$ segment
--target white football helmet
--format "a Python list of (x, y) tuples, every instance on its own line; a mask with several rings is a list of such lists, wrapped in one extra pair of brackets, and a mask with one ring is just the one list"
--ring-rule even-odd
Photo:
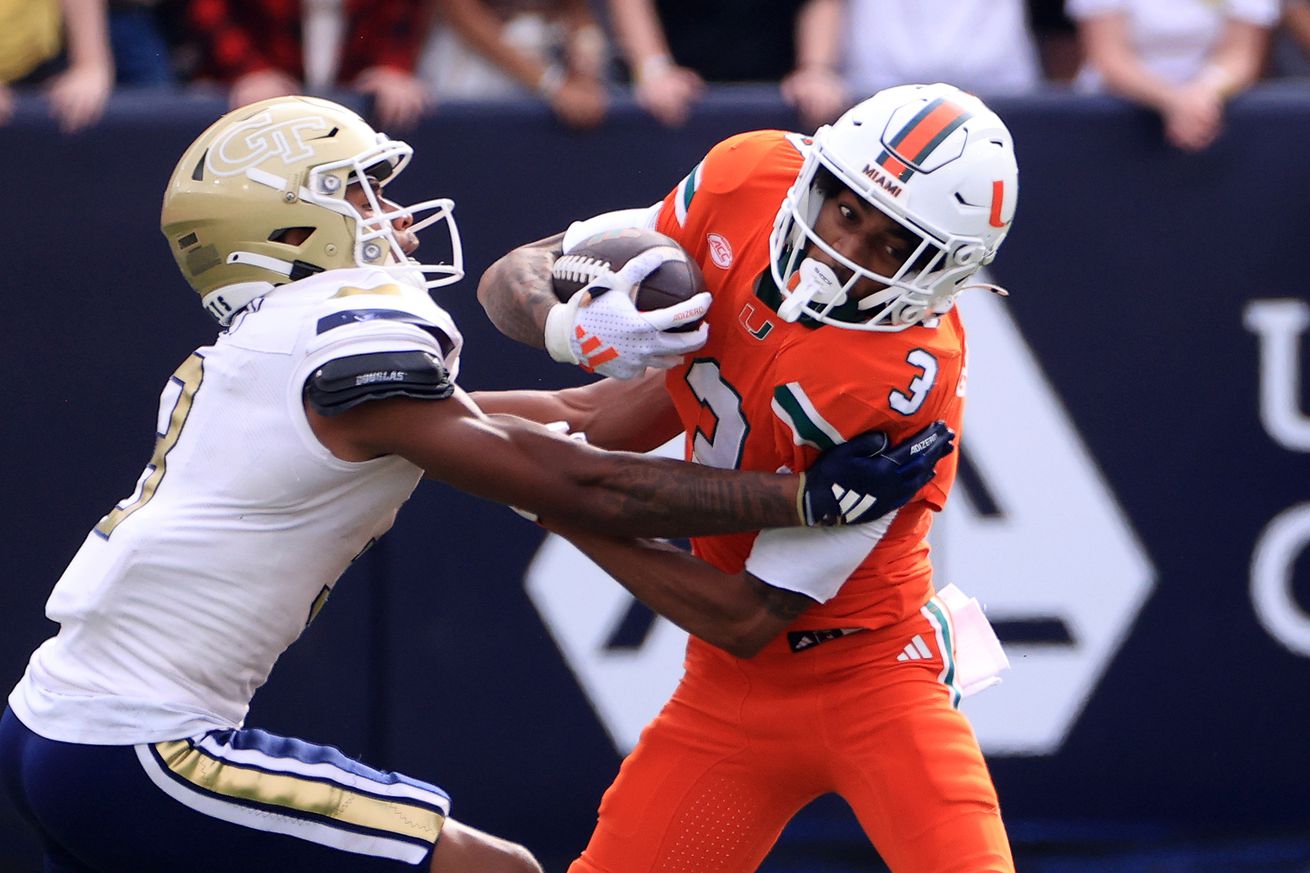
[[(311, 97), (291, 96), (261, 101), (229, 112), (207, 129), (182, 156), (170, 179), (163, 201), (161, 229), (182, 272), (201, 297), (204, 306), (222, 325), (251, 301), (278, 286), (331, 268), (379, 267), (420, 289), (451, 284), (463, 277), (462, 250), (450, 199), (431, 199), (403, 208), (377, 196), (371, 185), (362, 184), (373, 214), (366, 219), (345, 197), (349, 185), (370, 178), (389, 185), (409, 163), (413, 148), (373, 130), (359, 115), (335, 103)], [(412, 220), (412, 233), (442, 220), (449, 238), (449, 263), (425, 264), (406, 257), (391, 223), (405, 216)], [(417, 213), (431, 212), (419, 221)]]
[[(773, 277), (784, 298), (778, 313), (791, 322), (803, 316), (842, 328), (897, 332), (948, 311), (971, 276), (994, 258), (1012, 223), (1017, 199), (1017, 168), (1011, 135), (1002, 120), (975, 97), (947, 84), (896, 86), (860, 102), (832, 124), (817, 130), (803, 165), (778, 214), (770, 241)], [(821, 168), (910, 232), (919, 244), (894, 275), (884, 275), (844, 257), (814, 231), (814, 225), (826, 195)], [(806, 254), (815, 245), (852, 273), (843, 282), (832, 269)], [(856, 302), (848, 294), (862, 277), (885, 287)]]

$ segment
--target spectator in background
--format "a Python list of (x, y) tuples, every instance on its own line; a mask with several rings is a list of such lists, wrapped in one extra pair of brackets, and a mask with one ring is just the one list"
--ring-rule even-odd
[(52, 112), (65, 132), (75, 132), (93, 124), (100, 118), (114, 82), (114, 65), (107, 35), (105, 0), (0, 0), (0, 123), (6, 122), (12, 112), (14, 87), (46, 86)]
[(109, 37), (116, 69), (116, 83), (121, 86), (138, 87), (156, 87), (173, 85), (175, 81), (169, 45), (159, 18), (161, 0), (109, 0)]
[(1310, 0), (1283, 0), (1282, 17), (1274, 53), (1273, 72), (1276, 76), (1305, 78), (1310, 77)]
[(637, 103), (669, 127), (684, 124), (691, 107), (702, 92), (704, 82), (781, 82), (782, 97), (797, 109), (808, 127), (834, 119), (846, 105), (847, 98), (836, 70), (835, 46), (829, 36), (840, 19), (842, 0), (723, 0), (710, 5), (691, 0), (608, 0), (612, 24), (630, 70)]
[(1074, 23), (1065, 10), (1064, 0), (1028, 0), (1028, 22), (1037, 44), (1045, 79), (1051, 82), (1068, 83), (1074, 79), (1081, 64), (1081, 52)]
[(845, 17), (834, 37), (842, 43), (847, 85), (857, 98), (906, 82), (947, 82), (966, 91), (991, 96), (1035, 90), (1042, 78), (1036, 43), (1029, 28), (1025, 0), (847, 0)]
[(430, 106), (426, 90), (413, 73), (425, 23), (419, 3), (401, 0), (192, 0), (187, 16), (202, 53), (199, 75), (212, 77), (230, 86), (230, 105), (235, 107), (273, 97), (345, 87), (372, 97), (379, 124), (400, 129), (411, 127)]
[(609, 106), (604, 81), (608, 51), (606, 40), (586, 0), (430, 0), (437, 24), (424, 47), (419, 65), (420, 78), (431, 87), (437, 98), (500, 99), (521, 95), (540, 95), (563, 124), (579, 129), (592, 128), (602, 121)]
[(1271, 26), (1277, 21), (1279, 0), (1068, 0), (1068, 12), (1078, 21), (1086, 62), (1077, 80), (1081, 87), (1112, 92), (1160, 112), (1167, 140), (1179, 148), (1196, 152), (1209, 146), (1221, 130), (1225, 102), (1252, 84), (1260, 75)]

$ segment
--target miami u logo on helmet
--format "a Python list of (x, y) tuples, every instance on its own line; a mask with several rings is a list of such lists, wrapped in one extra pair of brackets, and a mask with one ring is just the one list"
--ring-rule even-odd
[(279, 157), (287, 164), (308, 159), (315, 153), (306, 141), (314, 135), (321, 136), (331, 132), (331, 126), (320, 116), (305, 116), (272, 123), (271, 113), (263, 112), (234, 127), (213, 143), (205, 156), (206, 169), (216, 176), (229, 176), (236, 175), (273, 157)]

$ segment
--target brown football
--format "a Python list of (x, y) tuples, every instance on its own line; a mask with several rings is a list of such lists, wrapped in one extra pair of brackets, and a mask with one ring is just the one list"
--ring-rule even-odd
[[(706, 289), (704, 278), (698, 264), (671, 238), (655, 231), (631, 228), (596, 234), (583, 241), (571, 251), (557, 259), (552, 270), (553, 291), (561, 301), (567, 301), (581, 288), (608, 270), (617, 271), (633, 257), (652, 248), (666, 249), (666, 259), (638, 285), (633, 294), (633, 302), (639, 312), (664, 308), (684, 301)], [(675, 329), (680, 330), (695, 329), (697, 322)]]

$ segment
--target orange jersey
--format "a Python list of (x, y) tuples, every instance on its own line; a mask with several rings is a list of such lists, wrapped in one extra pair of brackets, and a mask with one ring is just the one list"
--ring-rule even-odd
[[(687, 434), (686, 456), (712, 466), (762, 471), (805, 470), (825, 448), (872, 429), (883, 431), (897, 443), (940, 418), (960, 432), (964, 397), (965, 335), (956, 310), (941, 317), (935, 327), (915, 326), (900, 332), (870, 332), (808, 322), (785, 323), (775, 312), (780, 296), (769, 270), (769, 238), (778, 210), (803, 161), (801, 136), (778, 131), (758, 131), (732, 137), (713, 148), (703, 161), (663, 202), (656, 229), (678, 240), (700, 264), (714, 298), (707, 320), (710, 326), (708, 344), (667, 375), (667, 385)], [(942, 509), (955, 477), (957, 454), (940, 461), (935, 478), (901, 511), (833, 598), (806, 611), (795, 628), (885, 627), (919, 610), (933, 593), (926, 538), (934, 511)], [(693, 539), (695, 553), (727, 573), (743, 571), (759, 533)]]

